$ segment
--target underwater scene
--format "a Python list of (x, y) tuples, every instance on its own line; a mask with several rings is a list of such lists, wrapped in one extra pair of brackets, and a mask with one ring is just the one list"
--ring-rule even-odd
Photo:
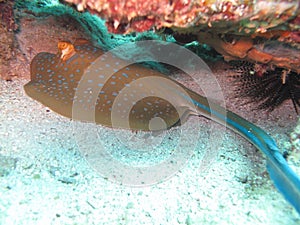
[(147, 225), (251, 224), (294, 225), (300, 223), (300, 1), (274, 0), (248, 1), (232, 0), (212, 1), (200, 0), (190, 1), (128, 0), (122, 1), (98, 0), (0, 0), (0, 225), (46, 224)]

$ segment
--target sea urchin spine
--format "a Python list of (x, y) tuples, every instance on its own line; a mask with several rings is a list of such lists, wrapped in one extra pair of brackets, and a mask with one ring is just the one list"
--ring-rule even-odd
[(287, 100), (292, 100), (296, 113), (299, 114), (300, 100), (300, 74), (280, 68), (275, 68), (272, 66), (247, 62), (243, 62), (233, 66), (237, 69), (238, 75), (234, 76), (236, 79), (237, 87), (236, 92), (237, 91), (236, 97), (243, 97), (248, 99), (247, 103), (256, 102), (258, 103), (257, 109), (267, 109), (271, 111), (273, 110)]

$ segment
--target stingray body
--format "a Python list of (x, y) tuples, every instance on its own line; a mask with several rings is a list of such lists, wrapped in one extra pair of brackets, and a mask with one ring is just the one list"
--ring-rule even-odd
[[(165, 76), (155, 71), (136, 65), (131, 65), (114, 72), (111, 76), (107, 77), (108, 72), (115, 64), (119, 64), (122, 61), (117, 59), (113, 62), (106, 62), (106, 57), (102, 58), (104, 68), (98, 67), (93, 78), (87, 81), (91, 86), (96, 85), (96, 87), (101, 88), (97, 101), (95, 111), (95, 122), (102, 125), (112, 127), (111, 114), (114, 101), (122, 89), (130, 86), (131, 92), (123, 96), (123, 104), (119, 103), (118, 111), (123, 112), (115, 118), (114, 128), (125, 128), (135, 130), (157, 130), (164, 127), (149, 127), (148, 123), (153, 118), (158, 117), (165, 121), (166, 128), (169, 128), (180, 122), (190, 111), (191, 105), (187, 104), (183, 97), (178, 96), (170, 97), (164, 85), (168, 85), (168, 81)], [(86, 41), (82, 40), (78, 40), (73, 44), (66, 42), (59, 42), (58, 46), (59, 50), (58, 54), (44, 53), (40, 53), (31, 61), (31, 81), (23, 87), (27, 94), (31, 97), (39, 101), (61, 115), (72, 118), (72, 108), (74, 100), (76, 99), (75, 94), (79, 83), (87, 67), (99, 57), (103, 54), (102, 50), (91, 45)], [(88, 104), (89, 94), (91, 88), (87, 87), (86, 92), (82, 97), (87, 111), (92, 107)], [(152, 82), (146, 77), (156, 77), (160, 78), (160, 82)], [(129, 114), (129, 125), (122, 123), (126, 114)], [(185, 91), (192, 92), (177, 83), (176, 82), (177, 87), (183, 88)], [(132, 82), (137, 80), (144, 80), (134, 86)], [(172, 98), (173, 103), (166, 101), (163, 97)], [(177, 109), (173, 106), (176, 105)]]
[[(244, 137), (258, 148), (267, 157), (267, 167), (276, 187), (300, 214), (300, 179), (287, 164), (274, 141), (268, 134), (258, 127), (230, 111), (210, 102), (204, 97), (194, 92), (156, 71), (137, 65), (131, 65), (115, 71), (112, 76), (106, 76), (106, 71), (114, 70), (114, 65), (120, 64), (122, 60), (116, 58), (110, 59), (103, 58), (103, 66), (98, 68), (94, 76), (85, 82), (98, 86), (102, 90), (97, 95), (96, 105), (89, 101), (93, 90), (87, 86), (81, 99), (76, 98), (77, 87), (89, 67), (98, 57), (102, 55), (103, 51), (84, 40), (78, 40), (73, 44), (66, 42), (58, 42), (59, 54), (39, 53), (31, 62), (31, 81), (23, 87), (29, 96), (47, 106), (61, 115), (72, 118), (72, 109), (76, 101), (83, 105), (82, 111), (94, 110), (95, 114), (94, 121), (86, 120), (111, 127), (138, 130), (158, 130), (171, 127), (179, 124), (192, 114), (202, 115), (223, 124)], [(158, 122), (150, 123), (153, 118), (161, 118), (164, 122), (163, 126)], [(118, 103), (114, 104), (121, 93), (123, 98)], [(127, 93), (122, 91), (131, 85)], [(134, 82), (141, 79), (145, 82)], [(118, 112), (114, 116), (113, 112)]]

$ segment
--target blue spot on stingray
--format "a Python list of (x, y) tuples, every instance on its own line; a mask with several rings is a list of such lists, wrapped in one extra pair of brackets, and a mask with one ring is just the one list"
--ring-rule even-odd
[(130, 87), (130, 84), (125, 84), (126, 87)]
[(73, 55), (71, 58), (66, 61), (66, 64), (70, 64), (71, 62), (77, 58), (78, 58), (78, 55)]
[(58, 80), (58, 84), (62, 84), (62, 80)]
[(113, 96), (117, 96), (119, 94), (117, 92), (113, 92), (112, 94)]
[(88, 80), (88, 83), (93, 83), (93, 80)]
[(50, 73), (50, 72), (53, 70), (49, 69), (46, 71)]
[(117, 83), (113, 81), (112, 80), (111, 84), (114, 85)]
[(80, 69), (77, 69), (76, 72), (79, 73), (80, 73)]
[(63, 69), (66, 71), (68, 71), (68, 68), (66, 67)]
[(128, 67), (126, 67), (126, 70), (130, 70), (130, 68)]
[(113, 69), (114, 72), (118, 72), (118, 69)]
[(98, 77), (102, 79), (104, 78), (104, 75), (99, 75)]
[(128, 74), (124, 73), (122, 73), (122, 77), (123, 76), (127, 78), (128, 78)]
[(103, 87), (103, 84), (101, 83), (98, 84), (99, 87)]
[(69, 77), (72, 78), (74, 77), (74, 74), (70, 74)]
[(109, 67), (110, 67), (110, 64), (107, 64), (104, 66)]

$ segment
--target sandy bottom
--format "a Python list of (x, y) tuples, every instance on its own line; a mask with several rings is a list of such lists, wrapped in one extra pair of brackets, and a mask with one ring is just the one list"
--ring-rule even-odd
[[(8, 81), (0, 81), (0, 224), (171, 224), (284, 224), (291, 225), (300, 223), (300, 217), (296, 212), (283, 198), (272, 185), (265, 168), (265, 161), (261, 153), (239, 136), (228, 130), (221, 134), (223, 141), (211, 154), (207, 154), (211, 140), (210, 121), (200, 118), (191, 118), (191, 126), (187, 127), (186, 133), (192, 132), (199, 133), (199, 137), (193, 135), (186, 137), (186, 143), (196, 143), (192, 154), (171, 178), (157, 184), (140, 187), (132, 187), (111, 182), (112, 177), (106, 177), (99, 167), (97, 171), (85, 158), (86, 154), (78, 146), (78, 138), (75, 134), (89, 132), (89, 125), (83, 124), (74, 127), (74, 122), (58, 115), (25, 95), (23, 85), (29, 81), (28, 65), (24, 69), (25, 78)], [(223, 62), (218, 62), (211, 66), (222, 87), (229, 108), (268, 131), (282, 149), (288, 146), (289, 134), (296, 124), (296, 116), (289, 102), (271, 113), (260, 111), (250, 111), (249, 106), (236, 106), (237, 101), (229, 100), (233, 90), (232, 83), (227, 80), (226, 75), (232, 73)], [(32, 20), (22, 20), (22, 32), (18, 36), (20, 47), (29, 60), (34, 56), (33, 52), (46, 51), (61, 38), (59, 31), (63, 30), (68, 35), (69, 30), (47, 22)], [(109, 150), (118, 144), (109, 140), (112, 129), (99, 127), (102, 136), (98, 137)], [(112, 158), (123, 163), (128, 163), (126, 155), (131, 154), (129, 150), (121, 150), (122, 154), (112, 154)], [(138, 157), (130, 156), (133, 162), (139, 164), (148, 162), (146, 157)], [(155, 157), (148, 156), (154, 162), (165, 159), (163, 153)], [(167, 149), (174, 148), (168, 140), (164, 145)], [(37, 36), (29, 35), (33, 24)], [(51, 38), (44, 30), (51, 25)], [(188, 78), (183, 77), (181, 81), (187, 84)], [(26, 51), (26, 46), (30, 44), (31, 52)], [(192, 124), (199, 124), (200, 130)]]

